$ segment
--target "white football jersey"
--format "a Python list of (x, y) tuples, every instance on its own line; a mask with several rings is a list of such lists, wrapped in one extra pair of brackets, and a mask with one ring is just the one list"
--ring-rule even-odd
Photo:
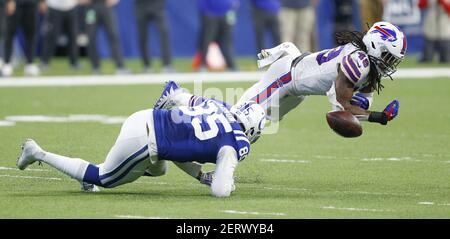
[(292, 69), (293, 85), (291, 92), (296, 95), (326, 95), (329, 90), (334, 86), (334, 83), (338, 75), (338, 68), (340, 68), (347, 77), (349, 81), (353, 83), (356, 90), (362, 89), (369, 84), (367, 76), (370, 70), (370, 62), (368, 56), (365, 52), (358, 50), (358, 48), (349, 42), (348, 44), (325, 50), (308, 55), (302, 60)]

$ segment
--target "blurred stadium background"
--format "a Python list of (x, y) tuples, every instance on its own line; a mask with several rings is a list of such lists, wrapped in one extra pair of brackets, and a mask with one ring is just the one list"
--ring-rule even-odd
[[(222, 15), (230, 29), (230, 42), (228, 43), (218, 35), (216, 40), (225, 41), (224, 45), (230, 44), (232, 59), (240, 62), (231, 70), (256, 70), (254, 61), (256, 54), (259, 50), (255, 34), (258, 30), (256, 28), (255, 12), (262, 11), (265, 18), (280, 18), (278, 37), (268, 31), (269, 27), (262, 27), (264, 31), (263, 47), (269, 48), (279, 41), (292, 40), (281, 30), (288, 20), (283, 13), (288, 7), (287, 3), (297, 1), (261, 0), (226, 0), (216, 1), (216, 6), (208, 6), (215, 1), (201, 0), (178, 1), (174, 0), (137, 0), (141, 5), (134, 0), (94, 0), (94, 2), (112, 3), (111, 12), (117, 16), (111, 18), (112, 28), (117, 29), (119, 50), (125, 58), (125, 67), (136, 73), (146, 72), (140, 59), (142, 52), (139, 47), (139, 38), (136, 7), (148, 6), (150, 12), (166, 19), (166, 29), (168, 33), (168, 55), (174, 59), (174, 70), (183, 72), (198, 70), (199, 59), (194, 57), (201, 49), (202, 30), (204, 15)], [(444, 8), (436, 10), (435, 6), (439, 7), (438, 1), (430, 0), (429, 5), (427, 0), (379, 0), (375, 1), (343, 0), (301, 0), (296, 4), (312, 11), (314, 15), (308, 16), (312, 25), (312, 32), (306, 32), (312, 40), (311, 46), (298, 46), (305, 51), (314, 51), (334, 47), (334, 31), (345, 29), (362, 31), (367, 29), (366, 24), (376, 20), (387, 20), (399, 25), (408, 37), (408, 62), (424, 62), (426, 43), (423, 29), (429, 24), (436, 25), (435, 31), (447, 32), (449, 17)], [(91, 11), (94, 7), (89, 4), (90, 0), (81, 0), (79, 5), (72, 10), (76, 12), (77, 30), (77, 44), (82, 63), (73, 70), (67, 69), (61, 62), (69, 53), (68, 25), (63, 21), (63, 28), (56, 38), (55, 58), (48, 66), (42, 62), (45, 41), (49, 41), (46, 35), (56, 25), (48, 15), (52, 8), (51, 2), (45, 8), (38, 4), (33, 10), (37, 11), (34, 47), (36, 56), (35, 63), (41, 67), (42, 75), (92, 74), (92, 66), (86, 62), (89, 43), (96, 44), (98, 53), (104, 60), (111, 57), (110, 42), (105, 31), (102, 27), (92, 35), (88, 34), (90, 22), (96, 17)], [(149, 31), (147, 44), (151, 56), (158, 60), (153, 66), (159, 68), (162, 51), (160, 36), (161, 32), (156, 27), (156, 23), (146, 25)], [(12, 63), (16, 67), (25, 63), (23, 50), (26, 40), (24, 32), (20, 30), (15, 38)], [(448, 55), (450, 40), (449, 33), (442, 33), (442, 36), (432, 36), (431, 42), (444, 42), (440, 45), (436, 43), (432, 50)], [(224, 68), (224, 63), (219, 52), (213, 46), (210, 67)], [(368, 1), (370, 9), (382, 4), (384, 11), (373, 9), (375, 17), (368, 18), (363, 13)], [(437, 10), (443, 16), (435, 17), (432, 23), (425, 23), (426, 13)], [(6, 38), (9, 21), (6, 13), (3, 22), (4, 33), (2, 39)], [(107, 59), (102, 73), (111, 73), (109, 62)], [(21, 2), (39, 2), (34, 0), (17, 0), (17, 9)], [(15, 70), (15, 75), (23, 75), (22, 70)], [(447, 55), (444, 65), (449, 67)], [(161, 8), (160, 12), (151, 9), (152, 7), (157, 9)], [(159, 69), (146, 69), (155, 72)], [(97, 39), (91, 39), (94, 34)], [(19, 21), (14, 19), (9, 22)], [(78, 0), (66, 0), (74, 2)]]

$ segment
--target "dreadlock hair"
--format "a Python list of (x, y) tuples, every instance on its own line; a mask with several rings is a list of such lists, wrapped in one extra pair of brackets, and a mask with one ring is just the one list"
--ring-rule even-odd
[[(363, 37), (368, 32), (348, 31), (342, 31), (336, 33), (336, 42), (340, 45), (344, 45), (350, 43), (359, 49), (367, 53), (368, 51), (363, 41)], [(370, 69), (368, 77), (369, 81), (369, 85), (371, 86), (372, 90), (376, 90), (378, 95), (384, 86), (381, 83), (381, 75), (378, 71), (377, 66), (376, 68), (377, 62), (381, 60), (369, 55), (368, 55), (370, 63)], [(388, 77), (392, 80), (391, 76)]]

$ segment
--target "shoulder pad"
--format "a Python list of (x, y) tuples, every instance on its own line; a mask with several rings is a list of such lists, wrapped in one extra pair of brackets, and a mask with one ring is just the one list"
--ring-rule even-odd
[(366, 53), (362, 51), (355, 51), (343, 57), (340, 66), (341, 70), (351, 82), (355, 85), (359, 85), (363, 84), (370, 70), (370, 62), (368, 57)]

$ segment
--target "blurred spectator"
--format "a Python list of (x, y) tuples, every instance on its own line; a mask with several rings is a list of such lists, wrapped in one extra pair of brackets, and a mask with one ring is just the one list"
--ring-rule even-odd
[(360, 0), (360, 12), (363, 29), (366, 29), (367, 25), (372, 25), (376, 22), (382, 21), (384, 6), (388, 0)]
[(4, 50), (5, 57), (4, 58), (5, 63), (2, 69), (2, 74), (5, 76), (11, 76), (13, 73), (13, 67), (11, 63), (11, 60), (13, 52), (13, 42), (18, 28), (21, 27), (24, 33), (25, 43), (24, 49), (26, 58), (25, 75), (35, 76), (40, 74), (39, 68), (34, 64), (35, 44), (37, 25), (38, 4), (40, 0), (16, 0), (14, 1), (7, 1), (6, 6), (6, 28)]
[[(1, 68), (2, 70), (3, 62), (3, 45), (4, 27), (6, 13), (5, 8), (5, 2), (8, 0), (0, 0), (0, 70)], [(1, 70), (0, 71), (0, 77), (1, 75)]]
[(434, 53), (439, 53), (439, 61), (442, 63), (448, 63), (450, 60), (450, 2), (443, 0), (419, 0), (419, 7), (426, 10), (423, 28), (424, 32), (425, 40), (422, 56), (421, 62), (429, 62), (433, 61)]
[(232, 27), (235, 23), (235, 10), (239, 4), (239, 0), (199, 0), (199, 8), (201, 16), (201, 35), (200, 39), (201, 51), (201, 66), (200, 68), (203, 72), (206, 68), (206, 59), (208, 52), (209, 44), (214, 41), (218, 41), (219, 46), (225, 59), (228, 69), (233, 71), (236, 70), (233, 54)]
[(264, 39), (265, 31), (268, 30), (270, 31), (273, 41), (272, 46), (265, 48), (271, 48), (281, 43), (280, 35), (279, 13), (280, 8), (280, 4), (279, 0), (252, 0), (253, 12), (253, 21), (256, 38), (256, 50), (258, 54), (264, 47)]
[[(334, 0), (336, 12), (335, 11), (334, 22), (334, 36), (337, 33), (345, 30), (354, 31), (356, 30), (354, 25), (353, 22), (353, 13), (356, 9), (353, 9), (353, 0)], [(337, 45), (337, 42), (334, 43)]]
[(280, 16), (281, 32), (282, 36), (281, 38), (283, 42), (292, 42), (304, 52), (313, 50), (313, 45), (311, 40), (314, 33), (315, 19), (315, 6), (318, 0), (281, 0), (282, 7), (281, 9)]
[(86, 18), (87, 30), (89, 39), (88, 52), (94, 73), (99, 74), (101, 73), (99, 56), (97, 48), (97, 32), (100, 26), (104, 27), (107, 34), (107, 38), (109, 42), (110, 49), (117, 68), (116, 74), (130, 74), (129, 70), (125, 68), (118, 32), (116, 14), (113, 8), (120, 0), (80, 0), (80, 4), (89, 4), (89, 9), (86, 14)]
[(161, 46), (162, 61), (163, 63), (162, 72), (174, 72), (172, 65), (170, 44), (169, 33), (169, 29), (167, 24), (165, 8), (165, 0), (135, 0), (135, 12), (137, 21), (137, 25), (139, 36), (139, 45), (142, 58), (144, 65), (144, 72), (150, 72), (151, 60), (149, 53), (148, 44), (148, 23), (153, 22), (159, 32), (159, 39)]
[(78, 59), (79, 53), (77, 44), (78, 28), (78, 23), (77, 10), (78, 0), (46, 0), (46, 4), (42, 6), (45, 13), (45, 18), (43, 27), (44, 29), (44, 35), (42, 59), (42, 68), (47, 68), (51, 58), (54, 54), (55, 46), (58, 38), (63, 30), (64, 29), (67, 34), (68, 44), (68, 50), (70, 58), (70, 64), (73, 69), (79, 69), (79, 63)]

